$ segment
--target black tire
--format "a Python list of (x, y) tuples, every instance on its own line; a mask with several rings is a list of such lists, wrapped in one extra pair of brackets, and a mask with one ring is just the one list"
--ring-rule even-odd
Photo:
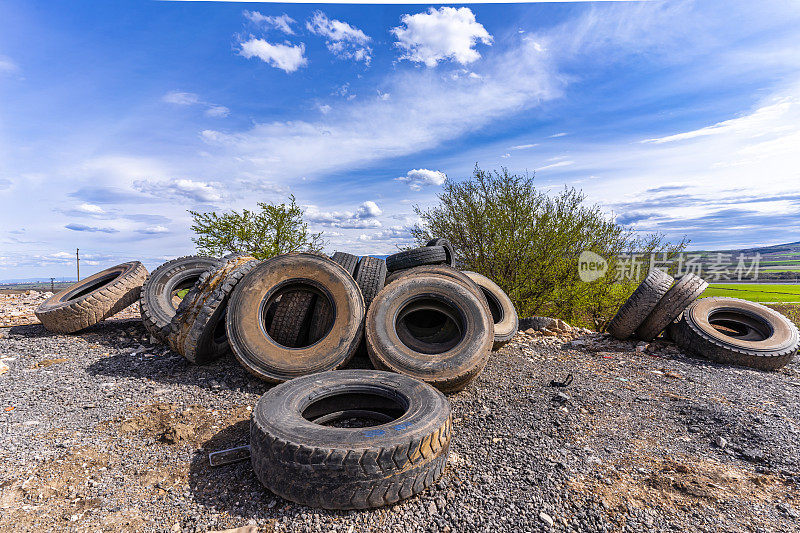
[(228, 353), (230, 348), (225, 329), (225, 318), (229, 296), (243, 276), (258, 264), (257, 260), (249, 256), (238, 255), (224, 261), (219, 268), (207, 271), (202, 275), (181, 302), (170, 324), (170, 332), (167, 339), (171, 348), (182, 355), (189, 361), (196, 364), (206, 364)]
[[(441, 275), (428, 274), (404, 276), (385, 287), (377, 296), (368, 312), (365, 327), (369, 356), (375, 368), (403, 373), (424, 381), (445, 392), (452, 392), (462, 389), (478, 376), (487, 362), (493, 341), (493, 323), (484, 301), (464, 284), (450, 277)], [(427, 317), (431, 320), (440, 320), (442, 316), (456, 324), (456, 335), (427, 344), (409, 332), (406, 324)]]
[[(275, 387), (262, 396), (253, 410), (250, 433), (251, 459), (254, 472), (264, 486), (282, 498), (308, 506), (332, 509), (362, 509), (386, 506), (419, 493), (432, 485), (441, 475), (447, 460), (452, 429), (450, 403), (440, 392), (424, 383), (402, 375), (372, 370), (341, 370), (297, 378)], [(373, 418), (381, 425), (359, 428), (326, 426), (330, 419), (349, 417)]]
[(606, 330), (617, 339), (624, 340), (630, 337), (643, 322), (653, 310), (675, 281), (671, 276), (658, 269), (652, 269), (607, 325)]
[[(303, 375), (340, 368), (348, 362), (357, 348), (363, 330), (364, 302), (355, 280), (337, 263), (326, 257), (307, 253), (276, 256), (259, 264), (238, 284), (230, 300), (226, 322), (228, 338), (239, 362), (252, 374), (267, 381), (279, 382)], [(304, 289), (332, 302), (333, 319), (325, 335), (309, 345), (291, 348), (278, 344), (263, 329), (263, 309), (270, 307), (270, 302), (283, 294)]]
[(364, 298), (366, 309), (368, 309), (370, 304), (380, 290), (384, 287), (387, 273), (386, 262), (381, 259), (368, 256), (362, 256), (356, 269), (354, 278), (358, 284)]
[(436, 238), (429, 241), (426, 245), (426, 247), (437, 246), (441, 246), (445, 249), (446, 255), (446, 263), (447, 265), (455, 268), (455, 255), (453, 247), (449, 240), (442, 238)]
[(140, 311), (143, 323), (148, 332), (159, 340), (166, 342), (170, 329), (170, 323), (176, 312), (179, 302), (175, 301), (177, 292), (186, 289), (191, 289), (203, 273), (209, 270), (218, 268), (222, 265), (222, 261), (216, 258), (203, 256), (185, 256), (164, 263), (147, 276), (142, 287), (140, 302)]
[(640, 339), (648, 342), (654, 339), (664, 330), (695, 300), (701, 295), (708, 286), (708, 283), (696, 275), (689, 273), (678, 278), (675, 283), (664, 295), (636, 331), (636, 336)]
[(60, 333), (71, 333), (79, 331), (97, 323), (113, 315), (134, 303), (139, 299), (142, 285), (149, 273), (140, 261), (131, 261), (107, 269), (88, 277), (53, 295), (37, 307), (35, 314), (45, 328), (50, 331)]
[(678, 345), (689, 352), (716, 362), (750, 367), (765, 370), (773, 370), (783, 367), (791, 361), (800, 346), (800, 334), (796, 326), (787, 318), (778, 312), (760, 304), (734, 298), (713, 297), (696, 300), (685, 309), (679, 321), (671, 326), (670, 332)]
[(499, 285), (484, 275), (469, 271), (463, 272), (476, 284), (483, 293), (487, 301), (494, 325), (494, 336), (493, 351), (497, 351), (508, 342), (517, 334), (519, 326), (519, 318), (512, 301)]
[(357, 265), (359, 261), (359, 257), (355, 255), (343, 252), (336, 251), (331, 257), (332, 260), (343, 267), (351, 276), (355, 276), (354, 275)]
[(442, 246), (432, 246), (408, 250), (391, 255), (386, 258), (387, 271), (391, 272), (426, 265), (447, 263), (447, 254), (445, 250)]
[(301, 336), (303, 327), (307, 322), (309, 315), (314, 308), (314, 294), (306, 291), (297, 291), (282, 295), (281, 299), (274, 306), (274, 315), (269, 328), (269, 334), (277, 343), (287, 347), (297, 347)]

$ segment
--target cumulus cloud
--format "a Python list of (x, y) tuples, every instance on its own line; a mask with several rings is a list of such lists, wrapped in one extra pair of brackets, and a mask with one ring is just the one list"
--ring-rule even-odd
[(462, 64), (472, 63), (480, 58), (480, 54), (474, 47), (479, 43), (491, 46), (493, 38), (482, 24), (478, 23), (473, 12), (467, 7), (458, 8), (444, 7), (438, 9), (430, 7), (427, 13), (407, 14), (401, 18), (402, 25), (391, 30), (397, 38), (395, 45), (403, 51), (402, 59), (422, 63), (429, 67), (435, 67), (439, 61), (452, 60)]
[(402, 243), (398, 241), (406, 241), (410, 240), (411, 236), (410, 228), (406, 226), (401, 226), (397, 225), (386, 228), (382, 230), (373, 232), (368, 234), (361, 234), (358, 239), (363, 242), (378, 241), (394, 241), (401, 245)]
[(406, 176), (395, 178), (395, 180), (408, 184), (411, 189), (417, 191), (421, 189), (422, 187), (431, 185), (440, 186), (445, 182), (446, 176), (443, 172), (426, 169), (413, 169), (407, 172)]
[(101, 207), (97, 205), (89, 203), (82, 203), (75, 209), (78, 211), (89, 214), (97, 215), (104, 214), (105, 210)]
[(381, 222), (377, 219), (383, 212), (377, 204), (373, 201), (366, 201), (360, 205), (356, 211), (322, 211), (316, 206), (306, 206), (304, 218), (311, 222), (324, 226), (346, 229), (354, 229), (377, 228), (382, 226)]
[(86, 232), (118, 233), (118, 230), (113, 228), (107, 227), (95, 227), (82, 224), (75, 223), (71, 223), (64, 226), (65, 228), (73, 231)]
[(276, 68), (283, 70), (288, 73), (294, 72), (308, 63), (307, 59), (304, 55), (305, 50), (305, 46), (302, 42), (298, 45), (282, 44), (276, 44), (270, 43), (262, 39), (250, 38), (249, 40), (241, 43), (241, 47), (239, 54), (248, 59), (255, 57)]
[(222, 184), (214, 182), (195, 181), (190, 179), (182, 178), (165, 181), (155, 182), (147, 180), (138, 180), (133, 183), (133, 187), (137, 190), (150, 195), (163, 198), (185, 198), (200, 203), (216, 203), (223, 199)]
[(248, 19), (255, 24), (274, 28), (292, 36), (294, 32), (290, 25), (295, 23), (295, 20), (286, 14), (278, 16), (266, 16), (257, 11), (249, 11), (245, 10), (243, 14)]
[(335, 56), (341, 59), (352, 59), (370, 64), (372, 49), (366, 45), (372, 39), (361, 30), (339, 20), (330, 20), (322, 11), (317, 11), (306, 24), (307, 29), (311, 32), (326, 38), (326, 46)]
[(186, 106), (191, 106), (198, 105), (206, 108), (204, 115), (211, 117), (224, 117), (229, 115), (230, 111), (227, 107), (214, 104), (204, 101), (196, 94), (187, 92), (175, 91), (170, 91), (162, 97), (162, 101), (175, 105)]

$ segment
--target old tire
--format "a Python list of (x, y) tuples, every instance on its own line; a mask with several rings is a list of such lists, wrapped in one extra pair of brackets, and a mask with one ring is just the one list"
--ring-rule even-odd
[(107, 269), (86, 278), (55, 294), (37, 307), (34, 313), (47, 330), (59, 333), (71, 333), (84, 329), (105, 319), (128, 307), (139, 299), (142, 285), (149, 273), (140, 261), (131, 261)]
[(387, 271), (392, 272), (424, 265), (437, 264), (443, 264), (447, 262), (447, 254), (443, 246), (431, 246), (429, 247), (424, 247), (408, 250), (391, 255), (386, 258)]
[(426, 245), (426, 247), (438, 246), (442, 246), (445, 250), (446, 256), (446, 260), (445, 264), (451, 267), (455, 267), (455, 256), (453, 247), (449, 240), (442, 238), (436, 238), (429, 241)]
[(196, 364), (206, 364), (228, 353), (230, 348), (225, 329), (225, 318), (229, 296), (243, 276), (259, 263), (250, 256), (238, 255), (224, 261), (219, 268), (205, 272), (198, 280), (181, 302), (170, 324), (170, 332), (167, 339), (171, 348), (182, 355), (189, 361)]
[(365, 302), (366, 310), (379, 291), (384, 287), (387, 273), (386, 262), (381, 259), (368, 256), (362, 256), (356, 269), (354, 277), (361, 290)]
[(658, 269), (652, 269), (637, 288), (621, 307), (606, 327), (607, 331), (616, 338), (622, 340), (629, 338), (644, 321), (653, 310), (675, 281), (671, 276)]
[(800, 335), (796, 326), (787, 318), (775, 310), (753, 302), (732, 298), (712, 297), (697, 300), (685, 309), (679, 321), (671, 327), (671, 334), (680, 347), (692, 353), (716, 362), (750, 367), (765, 370), (775, 370), (789, 363), (800, 347)]
[(640, 340), (649, 341), (654, 339), (682, 313), (686, 307), (699, 297), (708, 286), (708, 283), (696, 275), (689, 273), (678, 278), (675, 283), (664, 295), (636, 331), (636, 335)]
[[(426, 382), (445, 392), (453, 392), (463, 388), (479, 375), (486, 363), (493, 343), (493, 322), (484, 302), (464, 284), (447, 276), (429, 274), (404, 276), (385, 287), (377, 296), (368, 312), (365, 328), (369, 356), (375, 368), (403, 373)], [(446, 339), (437, 339), (436, 343), (426, 343), (409, 332), (407, 324), (429, 316), (431, 320), (441, 319), (440, 314), (456, 324), (456, 334)]]
[[(239, 362), (251, 373), (264, 380), (275, 382), (285, 381), (300, 376), (340, 368), (351, 358), (358, 345), (363, 330), (364, 308), (363, 298), (355, 281), (341, 265), (325, 257), (304, 252), (274, 257), (259, 264), (239, 283), (230, 300), (226, 322), (228, 339)], [(303, 290), (314, 293), (317, 298), (327, 298), (332, 305), (333, 318), (325, 335), (308, 346), (290, 348), (279, 344), (264, 331), (263, 318), (265, 310), (276, 297), (293, 290)]]
[(343, 267), (351, 276), (354, 276), (355, 272), (357, 266), (359, 261), (359, 257), (355, 255), (343, 252), (336, 251), (331, 257), (332, 260)]
[[(305, 505), (330, 509), (361, 509), (385, 506), (410, 497), (430, 487), (441, 475), (447, 459), (452, 428), (449, 402), (438, 390), (406, 376), (371, 370), (341, 370), (297, 378), (272, 388), (256, 403), (251, 420), (250, 438), (252, 467), (257, 477), (266, 488), (285, 499)], [(334, 427), (322, 424), (348, 415), (376, 420), (380, 425), (365, 427)]]
[(140, 302), (140, 310), (143, 323), (148, 332), (158, 339), (165, 342), (169, 333), (171, 321), (175, 314), (179, 303), (175, 301), (176, 293), (185, 289), (191, 289), (203, 273), (221, 266), (222, 261), (216, 258), (203, 256), (185, 256), (165, 262), (148, 275), (142, 287)]
[(507, 294), (497, 284), (487, 277), (476, 272), (464, 271), (467, 276), (476, 284), (483, 293), (487, 301), (494, 324), (494, 336), (493, 351), (498, 350), (516, 335), (519, 325), (518, 315), (514, 306)]

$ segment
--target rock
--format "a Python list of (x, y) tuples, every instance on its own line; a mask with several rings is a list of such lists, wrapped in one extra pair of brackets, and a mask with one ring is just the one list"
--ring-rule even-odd
[(5, 373), (9, 371), (10, 369), (8, 365), (5, 362), (1, 361), (0, 362), (0, 375)]
[(548, 514), (543, 511), (539, 513), (539, 517), (542, 522), (546, 523), (549, 527), (553, 527), (554, 525), (554, 521), (552, 517)]
[(207, 533), (258, 533), (259, 529), (256, 525), (248, 525), (237, 528), (222, 530), (210, 531)]
[(648, 349), (650, 345), (648, 343), (644, 342), (638, 342), (635, 348), (635, 351), (639, 353), (643, 353)]
[(541, 334), (544, 336), (549, 337), (557, 336), (559, 334), (546, 328), (541, 330)]
[(434, 515), (438, 513), (438, 510), (435, 502), (434, 501), (430, 501), (428, 505), (428, 512), (430, 515)]
[(524, 329), (524, 333), (529, 335), (534, 336), (537, 332), (538, 331), (533, 328), (529, 328), (525, 330)]
[(567, 323), (560, 319), (556, 319), (556, 329), (558, 329), (565, 332), (571, 332), (573, 328)]
[(728, 443), (728, 442), (724, 437), (720, 436), (716, 436), (714, 440), (714, 444), (721, 449), (726, 447)]

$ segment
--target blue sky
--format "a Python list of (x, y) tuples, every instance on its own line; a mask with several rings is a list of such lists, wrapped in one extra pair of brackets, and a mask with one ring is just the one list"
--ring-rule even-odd
[(609, 214), (641, 231), (659, 231), (674, 239), (687, 234), (695, 248), (732, 248), (800, 241), (800, 5), (796, 2), (592, 2), (501, 5), (327, 5), (215, 2), (0, 2), (0, 279), (72, 275), (74, 248), (82, 248), (84, 274), (132, 258), (153, 267), (165, 259), (193, 252), (187, 210), (240, 209), (295, 194), (313, 228), (325, 231), (330, 250), (384, 254), (409, 241), (408, 227), (414, 223), (413, 206), (433, 203), (445, 175), (456, 180), (467, 177), (476, 163), (487, 170), (507, 166), (511, 172), (536, 172), (538, 186), (550, 190), (575, 185)]

